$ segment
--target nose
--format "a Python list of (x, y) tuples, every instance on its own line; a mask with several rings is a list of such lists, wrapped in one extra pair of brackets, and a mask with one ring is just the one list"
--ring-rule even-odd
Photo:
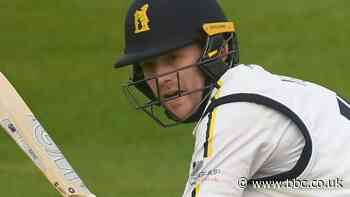
[(154, 88), (156, 91), (158, 96), (160, 96), (161, 92), (166, 91), (170, 90), (168, 89), (173, 89), (176, 84), (176, 76), (177, 76), (176, 72), (172, 73), (175, 69), (174, 66), (167, 64), (163, 64), (165, 63), (161, 64), (157, 64), (154, 68), (154, 71), (157, 76), (155, 79), (155, 84), (154, 82), (155, 87)]

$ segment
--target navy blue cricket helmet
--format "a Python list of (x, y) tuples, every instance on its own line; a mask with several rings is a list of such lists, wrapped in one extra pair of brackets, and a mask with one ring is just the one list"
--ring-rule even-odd
[[(114, 66), (118, 68), (129, 65), (133, 66), (132, 76), (127, 86), (128, 87), (134, 86), (152, 101), (137, 107), (143, 110), (154, 105), (161, 105), (161, 101), (151, 90), (146, 83), (140, 63), (148, 59), (156, 57), (197, 42), (202, 46), (203, 50), (202, 56), (197, 64), (206, 77), (206, 83), (208, 86), (205, 91), (208, 92), (215, 86), (217, 86), (217, 81), (225, 71), (239, 63), (239, 54), (237, 38), (233, 22), (228, 21), (222, 9), (216, 0), (134, 0), (128, 11), (125, 22), (125, 45), (124, 54), (117, 61)], [(201, 114), (202, 109), (206, 102), (201, 102), (202, 107), (198, 107), (196, 111), (186, 120), (181, 122), (192, 122), (198, 120)], [(224, 61), (220, 53), (224, 47), (227, 47), (229, 52)], [(168, 111), (169, 118), (176, 119)], [(152, 112), (146, 111), (147, 114), (152, 116)]]

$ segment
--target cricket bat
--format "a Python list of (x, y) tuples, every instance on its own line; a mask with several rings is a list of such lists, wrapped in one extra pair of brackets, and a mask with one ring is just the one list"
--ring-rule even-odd
[(89, 190), (68, 162), (55, 143), (36, 118), (24, 101), (4, 75), (0, 71), (0, 124), (8, 134), (18, 145), (42, 172), (62, 196), (67, 197), (96, 197)]

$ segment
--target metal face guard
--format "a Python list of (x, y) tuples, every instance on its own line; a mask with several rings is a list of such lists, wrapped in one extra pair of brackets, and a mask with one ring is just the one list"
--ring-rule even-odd
[[(235, 51), (231, 51), (227, 54), (221, 55), (198, 62), (173, 71), (158, 75), (148, 78), (136, 81), (129, 80), (126, 84), (122, 86), (124, 94), (125, 94), (131, 104), (138, 110), (142, 110), (156, 122), (163, 127), (168, 127), (175, 126), (179, 124), (185, 122), (177, 118), (171, 111), (167, 109), (165, 104), (187, 95), (199, 92), (203, 92), (203, 95), (201, 101), (188, 115), (188, 117), (194, 113), (204, 104), (205, 104), (209, 97), (213, 88), (217, 87), (217, 83), (208, 83), (202, 88), (189, 91), (185, 91), (181, 90), (180, 78), (181, 72), (191, 68), (195, 66), (207, 65), (233, 53)], [(176, 73), (177, 83), (177, 89), (176, 94), (170, 97), (164, 98), (160, 97), (160, 89), (159, 78), (163, 77), (167, 75), (172, 75)], [(153, 97), (145, 95), (140, 89), (139, 86), (148, 86), (147, 82), (152, 81), (153, 79), (155, 83), (157, 88), (156, 95), (154, 92), (152, 96)]]

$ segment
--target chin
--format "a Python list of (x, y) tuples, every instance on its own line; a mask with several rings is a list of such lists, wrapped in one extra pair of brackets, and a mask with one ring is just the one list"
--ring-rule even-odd
[(167, 106), (168, 110), (169, 110), (181, 121), (185, 120), (191, 115), (193, 110), (192, 103), (191, 104), (188, 100), (186, 103), (186, 99), (185, 97), (181, 97), (177, 99), (168, 103)]

